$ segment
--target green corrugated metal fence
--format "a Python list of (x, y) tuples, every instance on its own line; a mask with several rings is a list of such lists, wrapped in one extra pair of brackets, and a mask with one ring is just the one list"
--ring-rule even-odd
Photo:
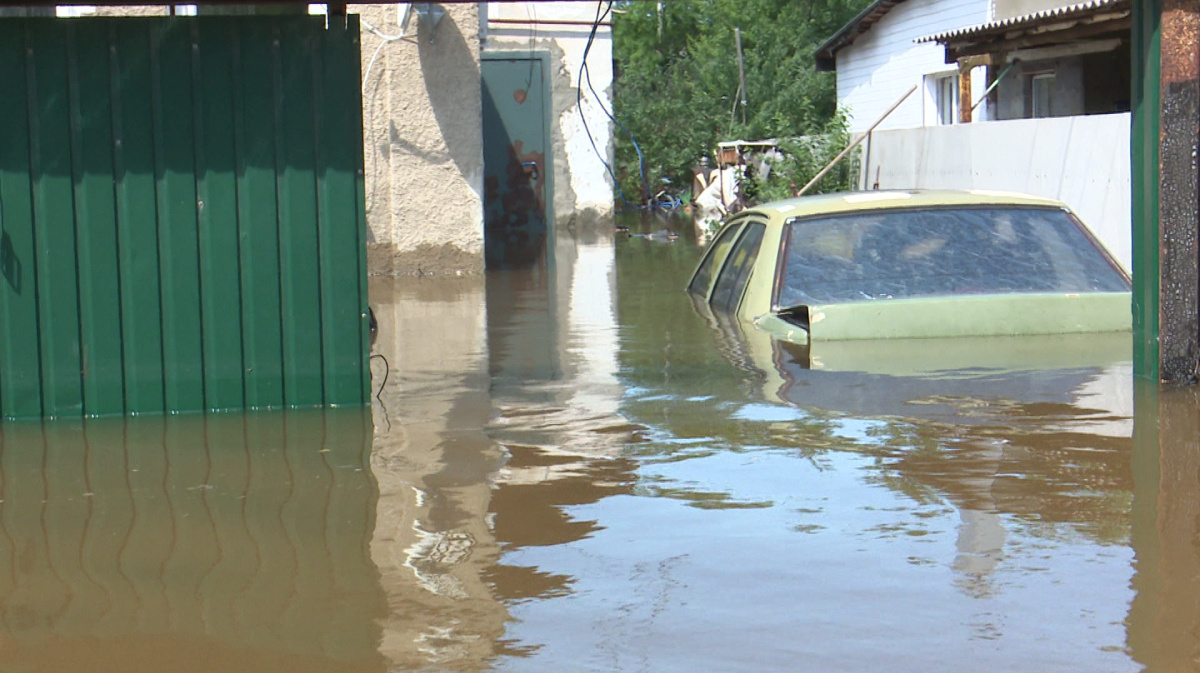
[(0, 223), (0, 417), (56, 417), (364, 404), (369, 397), (358, 22), (326, 28), (324, 17), (0, 19)]

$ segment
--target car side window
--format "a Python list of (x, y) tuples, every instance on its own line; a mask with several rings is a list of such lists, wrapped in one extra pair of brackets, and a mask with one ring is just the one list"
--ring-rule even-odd
[(766, 228), (763, 223), (753, 222), (745, 226), (741, 235), (720, 272), (710, 302), (713, 309), (731, 312), (736, 309), (751, 274), (751, 270), (758, 253)]
[(715, 272), (723, 263), (741, 225), (739, 222), (727, 226), (719, 233), (718, 237), (711, 247), (708, 255), (704, 258), (694, 274), (687, 291), (703, 298), (707, 297)]

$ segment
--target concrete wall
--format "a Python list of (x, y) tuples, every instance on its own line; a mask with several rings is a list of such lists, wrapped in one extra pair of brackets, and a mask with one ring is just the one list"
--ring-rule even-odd
[[(604, 109), (612, 110), (611, 91), (613, 77), (611, 27), (599, 26), (590, 50), (586, 44), (597, 12), (594, 4), (577, 2), (543, 3), (521, 2), (505, 3), (492, 2), (485, 5), (486, 23), (484, 49), (490, 51), (545, 51), (551, 54), (550, 84), (553, 114), (551, 143), (554, 149), (554, 209), (559, 229), (586, 225), (608, 219), (613, 211), (613, 187), (603, 162), (613, 162), (612, 125)], [(586, 48), (588, 72), (583, 84), (582, 107), (578, 85)]]
[(1131, 270), (1131, 246), (1130, 117), (1128, 113), (1104, 115), (1004, 121), (906, 130), (875, 131), (864, 154), (864, 186), (873, 185), (877, 175), (880, 188), (960, 188), (1017, 191), (1061, 200), (1074, 209), (1126, 269)]
[[(953, 73), (957, 66), (945, 63), (945, 49), (937, 43), (915, 44), (914, 40), (919, 37), (981, 23), (989, 19), (990, 3), (986, 0), (951, 1), (945, 0), (908, 0), (896, 6), (856, 41), (837, 53), (837, 78), (838, 102), (850, 111), (850, 131), (863, 131), (913, 85), (921, 85), (920, 89), (910, 97), (877, 128), (889, 129), (918, 127), (936, 118), (934, 92), (925, 85), (925, 74)], [(982, 93), (985, 77), (973, 76), (973, 85), (977, 90), (976, 96)]]
[(475, 4), (446, 4), (444, 16), (433, 31), (414, 19), (401, 40), (398, 5), (351, 5), (349, 11), (361, 15), (362, 31), (364, 150), (369, 271), (374, 274), (473, 273), (483, 271), (483, 204), (482, 115), (479, 64), (479, 13)]
[(1055, 75), (1051, 98), (1051, 117), (1085, 114), (1084, 76), (1081, 57), (1062, 58), (1032, 62), (1020, 62), (997, 86), (997, 118), (1002, 120), (1027, 118), (1027, 97), (1029, 93), (1029, 78), (1036, 73), (1051, 72)]

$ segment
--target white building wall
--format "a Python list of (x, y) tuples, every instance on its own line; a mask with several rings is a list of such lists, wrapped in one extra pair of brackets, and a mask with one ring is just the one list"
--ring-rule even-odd
[(874, 183), (877, 175), (880, 189), (928, 188), (977, 189), (1013, 191), (1057, 199), (1071, 206), (1126, 270), (1132, 270), (1131, 227), (1130, 114), (1117, 114), (1003, 121), (902, 130), (873, 132), (865, 156), (864, 176), (867, 186)]
[[(893, 8), (855, 42), (839, 51), (836, 55), (838, 102), (849, 109), (851, 132), (863, 131), (914, 84), (920, 89), (908, 99), (877, 128), (890, 129), (919, 127), (935, 118), (933, 93), (925, 85), (924, 76), (933, 73), (954, 73), (956, 65), (945, 63), (945, 48), (935, 43), (915, 44), (915, 38), (989, 21), (990, 0), (908, 0)], [(973, 77), (973, 85), (981, 95), (982, 77)]]

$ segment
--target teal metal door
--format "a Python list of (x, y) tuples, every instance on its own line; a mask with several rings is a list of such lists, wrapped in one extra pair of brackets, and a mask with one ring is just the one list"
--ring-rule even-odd
[(549, 114), (545, 75), (548, 68), (548, 57), (543, 54), (485, 53), (481, 62), (485, 185), (485, 248), (487, 269), (540, 267), (546, 265), (551, 242), (551, 174), (548, 125)]
[(369, 386), (358, 28), (356, 20), (326, 29), (323, 16), (174, 18), (0, 19), (0, 95), (6, 111), (0, 134), (0, 417), (8, 419), (365, 404)]

